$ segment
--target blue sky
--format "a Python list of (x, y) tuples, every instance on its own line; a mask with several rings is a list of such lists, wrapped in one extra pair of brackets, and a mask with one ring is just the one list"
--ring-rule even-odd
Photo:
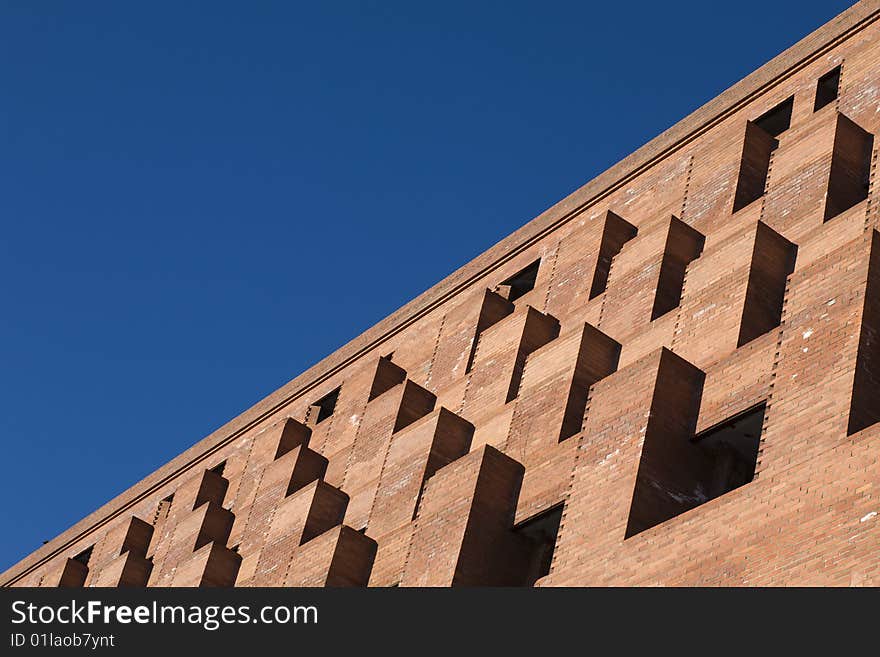
[(201, 2), (5, 2), (0, 3), (0, 277), (0, 426), (4, 471), (0, 483), (0, 570), (12, 564), (430, 286), (849, 6), (845, 0), (741, 0), (737, 3), (445, 2)]

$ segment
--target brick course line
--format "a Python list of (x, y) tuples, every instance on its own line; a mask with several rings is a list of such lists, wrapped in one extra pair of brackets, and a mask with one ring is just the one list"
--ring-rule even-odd
[(695, 156), (692, 153), (689, 157), (688, 162), (685, 181), (680, 217), (684, 222), (686, 219), (687, 204)]
[[(865, 232), (870, 231), (872, 224), (872, 215), (877, 213), (875, 209), (878, 184), (877, 183), (877, 173), (878, 153), (880, 146), (875, 145), (872, 154), (870, 169), (868, 197), (867, 197), (865, 217)], [(878, 140), (875, 135), (875, 142)]]
[(434, 365), (439, 347), (442, 334), (448, 314), (449, 313), (444, 313), (442, 317), (429, 364), (425, 384), (425, 388), (430, 385)]
[[(406, 349), (407, 363), (412, 363), (411, 371), (423, 372), (427, 361), (427, 379), (440, 381), (438, 366), (449, 362), (450, 356), (442, 352), (447, 341), (456, 346), (464, 339), (460, 319), (453, 322), (447, 306), (432, 345), (430, 329), (419, 332), (421, 325), (408, 334), (404, 332), (465, 290), (486, 283), (480, 278), (491, 272), (504, 273), (502, 268), (520, 256), (533, 258), (538, 249), (549, 246), (551, 239), (556, 243), (548, 286), (544, 294), (543, 309), (562, 307), (562, 312), (554, 311), (564, 325), (596, 322), (600, 327), (607, 323), (610, 334), (624, 346), (627, 362), (624, 369), (636, 366), (668, 339), (668, 328), (673, 327), (671, 343), (698, 366), (702, 366), (714, 388), (708, 388), (704, 401), (706, 418), (719, 417), (733, 393), (743, 397), (766, 395), (765, 428), (770, 424), (775, 438), (777, 413), (784, 412), (790, 425), (780, 432), (782, 448), (778, 451), (780, 462), (773, 461), (774, 486), (782, 491), (773, 508), (800, 508), (814, 516), (817, 504), (807, 493), (818, 485), (812, 478), (785, 493), (788, 474), (795, 481), (802, 463), (809, 462), (819, 471), (828, 473), (829, 481), (841, 483), (828, 502), (826, 511), (841, 519), (855, 503), (848, 495), (850, 489), (863, 490), (869, 484), (856, 477), (869, 475), (863, 454), (854, 440), (842, 441), (833, 436), (826, 441), (817, 433), (811, 442), (797, 438), (837, 424), (827, 415), (845, 404), (842, 396), (854, 352), (852, 345), (857, 336), (847, 313), (857, 316), (857, 307), (844, 305), (836, 308), (826, 331), (815, 337), (808, 357), (797, 354), (790, 367), (782, 352), (784, 332), (792, 321), (800, 321), (800, 315), (789, 318), (791, 278), (787, 279), (778, 336), (770, 335), (728, 352), (721, 343), (734, 332), (731, 323), (744, 321), (733, 307), (739, 291), (717, 276), (717, 271), (742, 271), (744, 242), (740, 225), (766, 218), (778, 232), (799, 245), (799, 255), (803, 268), (826, 260), (825, 268), (810, 269), (810, 285), (827, 291), (839, 288), (845, 292), (859, 284), (852, 272), (861, 272), (864, 257), (853, 237), (854, 233), (870, 233), (877, 203), (876, 173), (878, 156), (876, 148), (872, 153), (868, 200), (864, 209), (841, 213), (833, 222), (810, 224), (824, 191), (816, 184), (824, 170), (824, 150), (828, 145), (828, 124), (823, 122), (833, 109), (809, 119), (796, 112), (793, 122), (814, 121), (815, 132), (791, 132), (784, 153), (773, 151), (760, 207), (746, 209), (731, 222), (725, 198), (729, 189), (728, 158), (731, 147), (725, 131), (742, 117), (734, 112), (753, 115), (765, 109), (766, 97), (784, 84), (786, 97), (791, 90), (795, 93), (797, 107), (806, 110), (805, 101), (814, 91), (817, 77), (827, 71), (826, 55), (831, 54), (837, 62), (846, 48), (846, 75), (842, 67), (836, 108), (845, 107), (850, 118), (876, 135), (878, 126), (871, 103), (876, 103), (877, 95), (869, 80), (876, 79), (876, 34), (860, 38), (863, 31), (876, 28), (880, 3), (872, 0), (862, 2), (821, 29), (654, 141), (582, 188), (409, 304), (227, 424), (8, 570), (0, 578), (2, 585), (22, 582), (53, 581), (44, 569), (53, 567), (55, 558), (65, 559), (87, 547), (107, 540), (107, 534), (127, 516), (149, 517), (159, 497), (179, 488), (189, 474), (219, 457), (227, 459), (238, 468), (242, 458), (248, 468), (254, 444), (244, 445), (248, 432), (283, 414), (300, 417), (305, 413), (303, 403), (323, 386), (344, 382), (352, 386), (351, 371), (345, 369), (382, 343), (400, 334), (404, 338), (395, 342), (395, 348)], [(684, 272), (681, 301), (672, 320), (652, 332), (642, 320), (644, 299), (651, 294), (644, 289), (644, 274), (639, 274), (639, 263), (656, 254), (656, 223), (659, 215), (667, 216), (679, 208), (701, 226), (701, 231), (726, 246), (703, 256), (716, 258), (717, 269), (689, 267)], [(574, 480), (569, 464), (582, 462), (589, 450), (602, 448), (592, 442), (597, 438), (584, 436), (583, 425), (577, 444), (555, 446), (552, 451), (542, 452), (523, 442), (521, 456), (527, 474), (521, 499), (521, 518), (532, 517), (564, 498), (566, 505), (557, 543), (582, 520), (567, 505), (572, 501)], [(586, 266), (595, 236), (585, 222), (571, 221), (586, 211), (595, 213), (604, 209), (598, 203), (607, 203), (610, 208), (619, 207), (627, 218), (640, 227), (640, 239), (617, 255), (610, 264), (608, 289), (600, 302), (577, 305), (572, 286), (555, 290), (556, 280), (572, 280), (569, 271), (579, 271)], [(462, 382), (458, 375), (453, 382), (439, 384), (438, 399), (448, 399), (449, 407), (461, 400), (461, 411), (467, 406), (478, 420), (479, 442), (503, 443), (510, 430), (510, 416), (514, 405), (478, 409), (484, 394), (481, 386), (492, 386), (493, 357), (496, 352), (504, 359), (510, 329), (500, 328), (493, 332), (491, 347), (483, 343), (483, 358), (477, 380), (470, 372)], [(731, 547), (717, 537), (709, 538), (707, 533), (706, 544), (697, 548), (712, 551), (715, 567), (706, 571), (708, 561), (695, 561), (688, 577), (702, 583), (716, 583), (739, 577), (737, 568), (746, 567), (728, 557), (741, 546)], [(669, 528), (711, 522), (712, 513), (728, 508), (737, 496), (751, 500), (765, 488), (753, 486), (735, 490), (723, 501), (712, 500), (704, 513), (688, 514), (681, 521), (671, 520)], [(806, 363), (798, 384), (819, 372), (832, 378), (834, 386), (829, 384), (822, 404), (811, 403), (808, 387), (799, 388), (784, 384), (780, 372), (795, 373), (800, 362)], [(345, 423), (345, 437), (350, 437), (352, 429), (355, 443), (364, 430), (365, 403), (353, 427), (346, 424), (359, 397), (352, 396), (344, 417), (331, 417), (319, 434), (337, 446), (338, 427)], [(756, 543), (761, 545), (765, 531), (780, 536), (794, 535), (788, 519), (779, 517), (774, 525), (768, 521), (751, 529)], [(706, 304), (706, 319), (700, 320), (685, 305), (709, 288), (717, 291), (717, 299), (706, 293), (706, 298), (719, 303)], [(792, 581), (803, 581), (803, 569), (813, 555), (808, 552), (783, 564)], [(339, 447), (334, 476), (343, 468), (342, 476), (347, 480), (354, 465), (353, 444), (349, 444), (347, 454), (343, 457), (344, 446)], [(529, 377), (537, 380), (534, 395), (551, 395), (552, 382), (544, 383), (528, 359), (525, 365)], [(838, 566), (813, 565), (815, 571), (832, 580), (842, 572), (849, 578), (847, 561)], [(584, 240), (586, 251), (563, 255), (559, 245), (563, 239)], [(848, 455), (839, 454), (837, 463), (813, 462), (818, 457), (839, 448), (842, 443), (852, 447)], [(235, 497), (242, 483), (230, 473), (232, 496), (228, 503), (235, 508), (246, 508), (246, 498)], [(685, 173), (680, 160), (669, 160), (674, 154), (683, 154), (699, 139), (699, 150), (691, 149)], [(591, 390), (583, 416), (604, 411), (593, 398)], [(635, 537), (622, 551), (629, 552), (649, 549), (646, 543)], [(871, 581), (870, 568), (877, 569), (866, 561), (867, 574), (852, 573), (852, 581)], [(563, 577), (568, 565), (554, 561), (550, 575)], [(658, 536), (677, 545), (684, 538), (659, 531)], [(552, 374), (561, 357), (551, 352), (548, 374)], [(868, 446), (877, 432), (867, 430), (859, 439)], [(770, 463), (768, 453), (761, 452), (758, 472)], [(244, 532), (255, 523), (249, 508), (244, 523)], [(761, 582), (762, 574), (752, 568), (749, 581)], [(664, 162), (674, 166), (671, 174), (655, 167)], [(547, 396), (542, 413), (559, 402)], [(616, 493), (602, 489), (599, 494), (607, 500), (614, 499)], [(819, 545), (829, 531), (811, 540), (810, 545)], [(834, 363), (834, 354), (846, 348), (845, 357)], [(693, 166), (696, 152), (701, 154), (701, 167)], [(618, 399), (623, 406), (628, 402), (624, 389)], [(841, 463), (851, 466), (842, 474), (836, 469)], [(865, 509), (860, 515), (871, 521), (870, 509)], [(160, 570), (181, 564), (156, 564)], [(786, 397), (790, 389), (799, 396), (791, 400)], [(629, 435), (630, 428), (620, 427), (621, 436)], [(749, 518), (750, 508), (740, 510), (744, 518)], [(410, 559), (411, 545), (406, 548), (405, 563)], [(802, 299), (800, 288), (796, 288), (795, 299)], [(403, 554), (402, 542), (393, 548)], [(774, 581), (772, 576), (764, 574), (764, 581)], [(388, 458), (387, 451), (381, 464), (383, 469)], [(369, 457), (378, 465), (378, 454)], [(781, 401), (789, 406), (776, 409)], [(626, 381), (627, 372), (622, 372), (621, 380)], [(607, 576), (599, 573), (596, 582)], [(683, 173), (684, 187), (679, 186)], [(788, 407), (793, 408), (790, 421)], [(703, 168), (704, 153), (708, 159)], [(684, 196), (676, 198), (683, 188)], [(771, 357), (770, 348), (777, 347)]]
[(561, 244), (561, 239), (556, 244), (554, 249), (550, 275), (548, 281), (546, 294), (544, 296), (543, 305), (541, 311), (542, 313), (546, 314), (552, 290), (560, 248)]

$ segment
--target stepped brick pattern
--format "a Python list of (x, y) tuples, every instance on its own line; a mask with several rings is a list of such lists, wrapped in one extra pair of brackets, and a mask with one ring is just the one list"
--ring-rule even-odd
[(880, 107), (880, 2), (856, 5), (440, 284), (7, 571), (0, 580), (4, 586), (345, 586), (880, 585), (880, 188), (876, 172)]

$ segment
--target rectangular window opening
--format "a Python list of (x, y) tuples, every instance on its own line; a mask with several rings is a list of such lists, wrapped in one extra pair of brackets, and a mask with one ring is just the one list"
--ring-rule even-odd
[(514, 302), (529, 292), (534, 289), (536, 282), (541, 260), (539, 259), (498, 285), (498, 289), (499, 293), (505, 296), (504, 291), (508, 301)]
[(693, 442), (696, 448), (705, 451), (713, 467), (706, 487), (707, 501), (723, 495), (751, 482), (755, 476), (766, 405), (762, 403), (696, 435)]
[(541, 578), (549, 575), (563, 511), (563, 505), (560, 504), (514, 527), (514, 533), (524, 538), (530, 547), (528, 565), (523, 584), (531, 587)]
[(315, 417), (315, 424), (321, 423), (333, 415), (338, 399), (341, 387), (337, 387), (329, 393), (310, 406), (309, 415)]
[(790, 128), (793, 108), (794, 96), (792, 96), (787, 99), (764, 114), (754, 121), (755, 124), (773, 137), (777, 137)]
[(837, 99), (839, 93), (839, 89), (841, 70), (841, 66), (838, 66), (831, 71), (820, 77), (817, 83), (816, 90), (814, 108), (814, 112), (819, 110), (833, 102)]

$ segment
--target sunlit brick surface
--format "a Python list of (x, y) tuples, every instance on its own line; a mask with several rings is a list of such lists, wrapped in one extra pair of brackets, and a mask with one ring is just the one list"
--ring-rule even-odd
[[(863, 1), (638, 153), (560, 203), (470, 265), (4, 573), (1, 582), (16, 586), (146, 586), (765, 585), (880, 585), (880, 203), (875, 136), (880, 125), (880, 5)], [(818, 80), (840, 66), (839, 88), (817, 91)]]

